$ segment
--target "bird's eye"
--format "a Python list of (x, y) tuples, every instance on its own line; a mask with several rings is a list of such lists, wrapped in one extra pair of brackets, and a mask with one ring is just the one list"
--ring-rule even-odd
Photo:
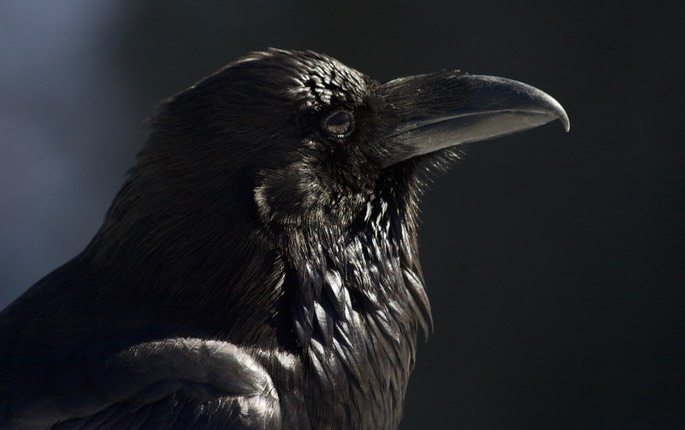
[(324, 125), (325, 130), (332, 135), (339, 138), (348, 136), (354, 130), (354, 122), (352, 114), (346, 111), (337, 111), (332, 114), (325, 120)]

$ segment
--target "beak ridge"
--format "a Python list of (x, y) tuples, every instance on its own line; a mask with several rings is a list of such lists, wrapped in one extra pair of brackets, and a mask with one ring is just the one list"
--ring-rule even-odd
[(381, 92), (391, 113), (393, 123), (386, 138), (387, 146), (382, 164), (386, 167), (404, 160), (457, 145), (496, 138), (537, 127), (558, 119), (567, 133), (570, 128), (570, 121), (567, 114), (559, 102), (544, 92), (532, 86), (509, 79), (491, 76), (472, 75), (455, 72), (441, 72), (441, 73), (413, 76), (394, 80), (381, 85)]

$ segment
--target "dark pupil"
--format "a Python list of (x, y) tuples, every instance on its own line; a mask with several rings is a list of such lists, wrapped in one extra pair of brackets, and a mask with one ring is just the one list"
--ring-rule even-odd
[(352, 125), (352, 119), (349, 113), (341, 111), (332, 115), (326, 122), (326, 127), (329, 132), (337, 136), (342, 136), (347, 134), (351, 131)]

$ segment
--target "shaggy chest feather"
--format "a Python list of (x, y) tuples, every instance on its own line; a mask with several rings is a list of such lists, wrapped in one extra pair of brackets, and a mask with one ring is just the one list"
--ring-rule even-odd
[(370, 209), (350, 234), (339, 235), (330, 229), (302, 229), (291, 239), (292, 247), (288, 253), (286, 284), (298, 285), (289, 306), (295, 334), (304, 359), (304, 373), (315, 388), (320, 415), (314, 419), (326, 423), (362, 423), (369, 427), (377, 427), (382, 423), (394, 428), (399, 422), (407, 381), (414, 364), (417, 328), (428, 324), (429, 311), (419, 269), (408, 256), (417, 254), (411, 247), (413, 242), (404, 223), (386, 210), (387, 205), (380, 205), (376, 210)]

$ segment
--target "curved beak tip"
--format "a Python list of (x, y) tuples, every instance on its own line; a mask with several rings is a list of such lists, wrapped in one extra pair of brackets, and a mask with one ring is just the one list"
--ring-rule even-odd
[(564, 129), (566, 133), (570, 132), (570, 121), (568, 117), (564, 111), (564, 116), (559, 118), (561, 119), (560, 120)]
[(560, 121), (564, 129), (567, 134), (570, 130), (570, 120), (565, 110), (560, 103), (553, 98), (554, 106), (553, 110), (556, 114), (556, 118)]

